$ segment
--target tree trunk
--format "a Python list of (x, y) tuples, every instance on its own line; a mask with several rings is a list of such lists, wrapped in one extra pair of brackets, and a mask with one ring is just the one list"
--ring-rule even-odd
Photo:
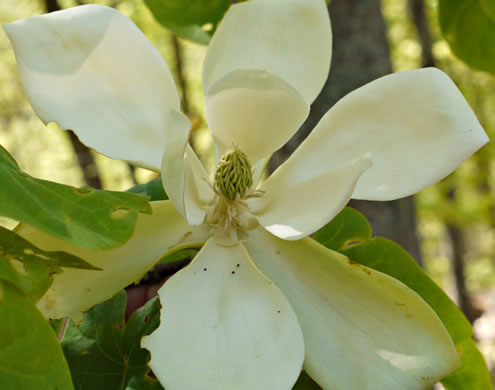
[[(296, 134), (280, 151), (275, 154), (269, 164), (269, 170), (273, 170), (285, 160), (308, 135), (328, 109), (344, 96), (350, 92), (369, 82), (392, 72), (388, 45), (386, 37), (386, 30), (379, 0), (333, 0), (329, 6), (333, 33), (333, 45), (332, 64), (329, 77), (323, 89), (311, 108), (310, 116)], [(416, 231), (415, 209), (413, 201), (411, 197), (389, 202), (350, 201), (350, 206), (360, 210), (370, 220), (375, 235), (379, 235), (393, 240), (401, 245), (419, 262), (421, 258)]]

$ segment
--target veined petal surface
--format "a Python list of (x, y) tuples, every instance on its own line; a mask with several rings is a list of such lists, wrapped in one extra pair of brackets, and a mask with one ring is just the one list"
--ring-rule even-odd
[(262, 158), (270, 155), (286, 143), (308, 116), (309, 112), (309, 106), (295, 89), (281, 78), (261, 70), (249, 69), (231, 71), (213, 85), (206, 96), (206, 112), (209, 126), (217, 147), (218, 152), (221, 156), (235, 145), (249, 157), (250, 161), (255, 162)]
[(77, 321), (81, 318), (81, 312), (109, 298), (128, 285), (139, 279), (163, 256), (186, 247), (199, 246), (208, 239), (209, 234), (205, 227), (198, 228), (188, 225), (181, 215), (177, 213), (170, 201), (151, 202), (153, 215), (139, 214), (138, 220), (134, 234), (128, 242), (119, 248), (97, 252), (79, 248), (71, 244), (53, 237), (26, 225), (21, 225), (16, 229), (17, 233), (37, 246), (45, 250), (57, 250), (75, 254), (103, 270), (101, 271), (91, 271), (79, 269), (64, 269), (62, 273), (55, 275), (53, 284), (42, 299), (38, 303), (38, 308), (48, 318), (57, 318), (70, 317)]
[(114, 9), (97, 5), (85, 5), (8, 24), (4, 28), (13, 45), (22, 82), (34, 110), (44, 123), (55, 122), (62, 128), (74, 130), (83, 143), (110, 157), (130, 161), (159, 171), (167, 131), (171, 131), (169, 113), (171, 109), (179, 110), (179, 97), (167, 66), (159, 53), (137, 27), (126, 17)]
[(142, 345), (151, 351), (151, 368), (167, 390), (290, 390), (299, 375), (304, 357), (304, 346), (301, 330), (292, 308), (277, 287), (256, 268), (242, 244), (231, 247), (218, 246), (213, 238), (208, 241), (189, 266), (168, 280), (158, 292), (162, 306), (160, 327), (153, 333), (143, 339)]
[(329, 167), (371, 152), (373, 165), (360, 177), (352, 198), (374, 200), (392, 200), (413, 194), (441, 180), (489, 140), (467, 102), (450, 78), (439, 70), (432, 68), (395, 73), (376, 80), (350, 93), (327, 112), (309, 136), (279, 169), (278, 178), (292, 183), (304, 180), (308, 174), (317, 175), (326, 171)]
[(306, 350), (304, 369), (323, 389), (342, 390), (354, 389), (365, 390), (424, 390), (458, 367), (459, 361), (455, 347), (447, 331), (434, 311), (413, 291), (398, 281), (386, 275), (352, 262), (342, 255), (326, 248), (309, 238), (296, 241), (282, 240), (259, 228), (251, 232), (245, 246), (262, 271), (278, 285), (293, 307), (303, 331)]
[(253, 0), (234, 5), (228, 10), (213, 37), (206, 54), (203, 71), (203, 86), (206, 96), (214, 84), (231, 71), (242, 69), (257, 69), (265, 71), (282, 78), (298, 91), (309, 105), (320, 92), (327, 77), (330, 64), (332, 41), (330, 23), (325, 1), (321, 0)]
[(273, 234), (283, 239), (290, 240), (296, 240), (307, 236), (325, 225), (343, 209), (350, 199), (355, 187), (356, 183), (361, 176), (371, 165), (370, 156), (366, 155), (356, 160), (316, 176), (309, 176), (308, 180), (296, 184), (292, 187), (289, 182), (284, 182), (285, 186), (281, 185), (277, 175), (269, 177), (258, 189), (264, 192), (264, 196), (247, 200), (250, 210), (257, 218), (260, 224)]

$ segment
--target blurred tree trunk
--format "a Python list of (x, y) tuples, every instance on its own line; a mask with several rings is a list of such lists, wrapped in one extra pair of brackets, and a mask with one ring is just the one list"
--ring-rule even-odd
[(408, 0), (408, 6), (411, 17), (415, 27), (422, 50), (422, 67), (431, 67), (435, 66), (435, 62), (432, 50), (432, 40), (424, 2), (423, 0)]
[[(306, 137), (330, 107), (348, 93), (369, 82), (392, 72), (389, 49), (386, 36), (386, 30), (379, 0), (333, 0), (329, 6), (332, 23), (333, 37), (333, 45), (332, 64), (329, 77), (323, 89), (311, 108), (310, 116), (295, 136), (278, 152), (274, 156), (270, 162), (269, 167), (272, 171), (287, 158)], [(360, 210), (370, 220), (375, 235), (379, 235), (393, 240), (401, 245), (419, 262), (421, 258), (416, 231), (415, 209), (413, 201), (411, 197), (389, 202), (350, 201), (350, 206)]]

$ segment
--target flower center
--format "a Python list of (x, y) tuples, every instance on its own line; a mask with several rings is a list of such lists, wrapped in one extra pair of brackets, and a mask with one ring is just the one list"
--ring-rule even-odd
[(218, 191), (222, 193), (227, 199), (234, 200), (241, 198), (245, 195), (247, 190), (251, 187), (253, 181), (251, 165), (246, 155), (236, 147), (233, 147), (233, 149), (224, 154), (218, 163), (215, 175), (215, 185)]
[(251, 165), (245, 153), (233, 145), (232, 149), (223, 155), (218, 163), (215, 175), (215, 181), (213, 188), (216, 194), (214, 198), (208, 206), (206, 218), (205, 222), (209, 224), (219, 240), (219, 244), (227, 246), (234, 245), (246, 234), (246, 230), (252, 229), (257, 226), (257, 219), (250, 213), (246, 200), (252, 197), (262, 196), (260, 192), (251, 190), (253, 182), (253, 174)]

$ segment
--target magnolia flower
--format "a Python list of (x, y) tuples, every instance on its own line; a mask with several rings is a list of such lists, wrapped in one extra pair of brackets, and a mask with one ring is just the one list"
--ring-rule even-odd
[(232, 6), (213, 37), (205, 58), (203, 76), (207, 118), (217, 149), (217, 169), (211, 177), (187, 143), (192, 124), (179, 110), (179, 98), (167, 66), (152, 45), (131, 21), (113, 9), (95, 5), (78, 7), (9, 24), (5, 28), (15, 50), (20, 75), (33, 109), (44, 123), (55, 122), (63, 129), (73, 129), (85, 144), (108, 156), (160, 171), (170, 201), (152, 202), (153, 215), (140, 215), (133, 237), (120, 248), (96, 253), (79, 248), (24, 225), (17, 232), (43, 249), (71, 251), (104, 271), (65, 269), (39, 303), (39, 308), (48, 318), (80, 317), (82, 311), (106, 299), (144, 274), (160, 257), (187, 247), (203, 247), (190, 265), (171, 278), (158, 292), (163, 306), (160, 327), (142, 342), (151, 352), (151, 368), (167, 390), (202, 389), (291, 389), (303, 368), (323, 389), (424, 389), (458, 367), (459, 361), (454, 345), (437, 315), (416, 293), (389, 276), (355, 264), (307, 237), (334, 217), (350, 199), (389, 200), (411, 195), (445, 177), (488, 140), (472, 111), (452, 81), (438, 69), (428, 69), (403, 72), (383, 77), (349, 94), (328, 111), (298, 150), (264, 182), (259, 181), (266, 160), (291, 137), (306, 117), (327, 76), (331, 57), (331, 28), (324, 0), (253, 0)]

